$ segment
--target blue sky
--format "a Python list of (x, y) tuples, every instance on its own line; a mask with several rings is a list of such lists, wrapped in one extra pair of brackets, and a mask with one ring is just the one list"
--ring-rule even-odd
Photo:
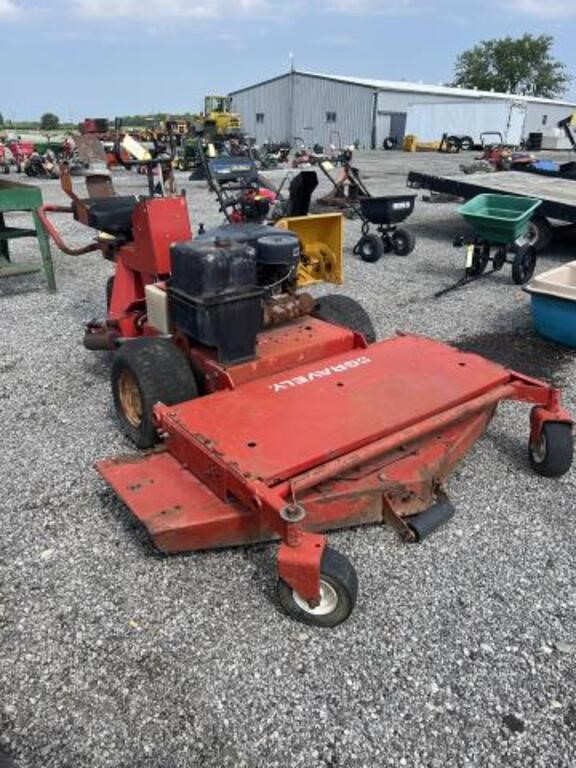
[[(160, 111), (199, 111), (204, 94), (228, 91), (287, 71), (291, 51), (297, 68), (334, 74), (436, 83), (449, 81), (457, 54), (484, 38), (546, 33), (555, 36), (555, 53), (576, 77), (576, 0), (321, 0), (91, 0), (0, 0), (0, 110), (5, 118), (34, 119), (46, 111), (54, 111), (63, 119)], [(567, 95), (576, 100), (576, 80)]]

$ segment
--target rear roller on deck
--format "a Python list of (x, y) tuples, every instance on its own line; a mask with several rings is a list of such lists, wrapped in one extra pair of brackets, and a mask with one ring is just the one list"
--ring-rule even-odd
[(426, 510), (407, 519), (407, 526), (414, 536), (413, 541), (420, 542), (453, 517), (455, 513), (454, 506), (445, 498), (434, 504)]

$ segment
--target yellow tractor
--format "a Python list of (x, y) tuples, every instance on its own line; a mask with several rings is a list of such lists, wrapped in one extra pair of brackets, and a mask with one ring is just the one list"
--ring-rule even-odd
[(205, 136), (216, 138), (232, 137), (241, 135), (242, 128), (240, 115), (231, 111), (232, 98), (228, 96), (208, 95), (204, 101), (204, 112), (198, 121)]

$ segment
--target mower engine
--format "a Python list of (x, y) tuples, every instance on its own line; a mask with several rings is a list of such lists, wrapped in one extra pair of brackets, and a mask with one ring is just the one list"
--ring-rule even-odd
[(305, 294), (296, 295), (297, 272), (300, 259), (299, 237), (290, 232), (276, 232), (263, 225), (248, 223), (243, 225), (223, 226), (212, 232), (188, 242), (174, 244), (171, 249), (172, 270), (167, 290), (169, 323), (191, 343), (199, 343), (216, 349), (219, 362), (230, 365), (256, 358), (256, 337), (264, 328), (306, 314), (312, 304), (312, 298)]

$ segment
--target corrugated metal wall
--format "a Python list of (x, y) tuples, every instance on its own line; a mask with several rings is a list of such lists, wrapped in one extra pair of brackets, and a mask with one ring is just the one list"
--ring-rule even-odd
[[(245, 130), (261, 144), (268, 140), (276, 141), (291, 140), (300, 136), (309, 146), (315, 143), (324, 144), (341, 142), (344, 146), (359, 141), (362, 147), (371, 148), (374, 95), (368, 88), (305, 76), (295, 73), (233, 94), (233, 109), (241, 114)], [(328, 120), (328, 112), (335, 116), (335, 120)], [(257, 123), (257, 114), (264, 115)]]
[[(336, 143), (351, 144), (357, 141), (362, 148), (370, 148), (375, 138), (379, 147), (383, 137), (375, 134), (375, 125), (379, 125), (381, 134), (389, 120), (389, 114), (399, 116), (406, 113), (410, 105), (446, 100), (445, 96), (407, 91), (378, 91), (377, 96), (371, 87), (305, 75), (296, 72), (252, 87), (233, 95), (233, 108), (241, 114), (246, 131), (261, 144), (267, 141), (292, 141), (296, 137), (301, 137), (307, 145)], [(548, 131), (570, 112), (570, 107), (527, 102), (527, 117), (524, 129), (525, 138), (532, 131)], [(470, 97), (459, 96), (457, 90), (449, 100), (471, 101)], [(484, 97), (477, 102), (492, 103), (497, 100)]]
[[(248, 135), (255, 137), (258, 144), (262, 144), (268, 141), (282, 141), (290, 139), (290, 88), (289, 75), (269, 82), (261, 84), (233, 95), (233, 110), (240, 113), (244, 128)], [(263, 115), (261, 122), (257, 122), (257, 115)]]
[[(369, 149), (371, 145), (374, 103), (375, 95), (369, 88), (310, 77), (294, 75), (295, 104), (293, 124), (294, 135), (302, 137), (307, 145), (317, 144), (326, 145), (333, 143), (337, 145), (350, 145), (357, 141), (361, 147)], [(328, 121), (329, 116), (336, 119)]]

